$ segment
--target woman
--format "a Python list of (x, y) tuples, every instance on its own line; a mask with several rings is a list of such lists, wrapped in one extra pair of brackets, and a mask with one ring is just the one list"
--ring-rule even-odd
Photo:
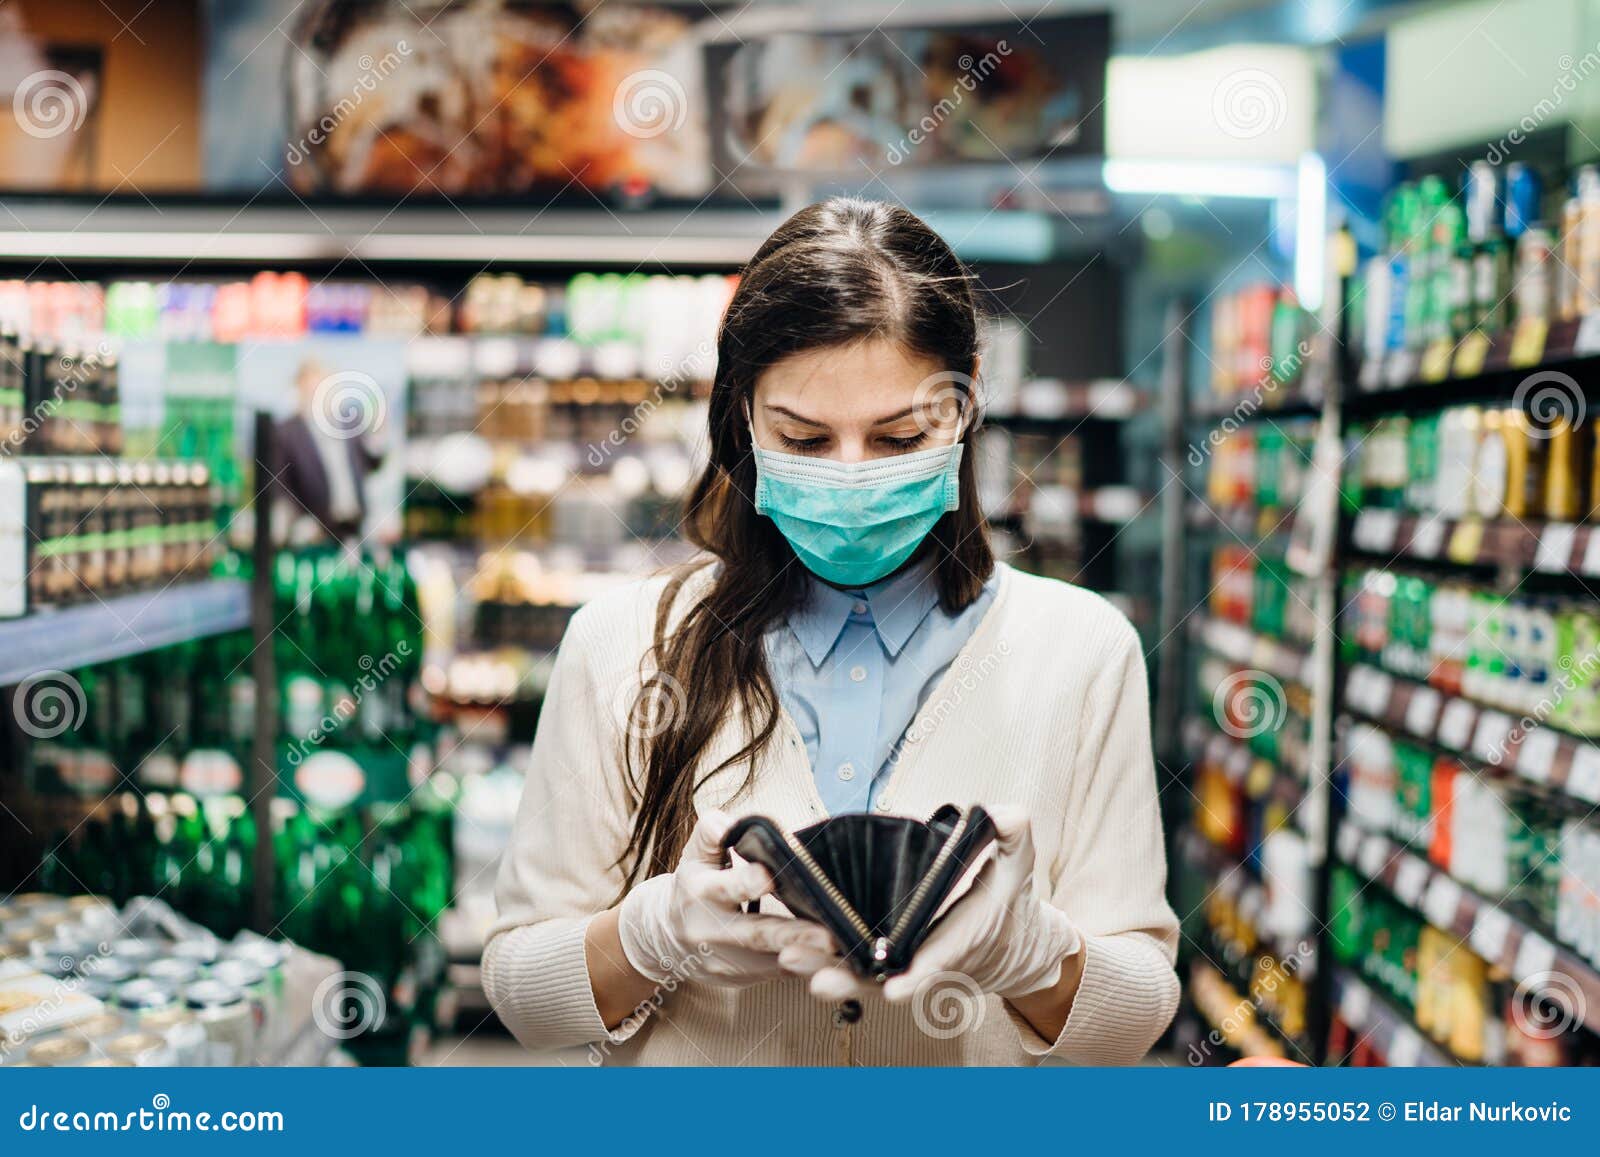
[[(763, 244), (746, 269), (721, 326), (709, 416), (710, 462), (688, 500), (686, 532), (709, 556), (704, 564), (598, 598), (575, 615), (554, 667), (516, 825), (498, 882), (499, 917), (484, 955), (485, 988), (502, 1019), (529, 1048), (589, 1044), (594, 1061), (665, 1064), (1028, 1064), (1050, 1055), (1081, 1063), (1130, 1063), (1142, 1057), (1176, 1010), (1175, 919), (1167, 904), (1142, 655), (1132, 626), (1096, 594), (995, 564), (979, 513), (972, 457), (979, 328), (969, 276), (944, 242), (907, 210), (839, 198), (798, 212)], [(922, 818), (947, 803), (986, 805), (999, 827), (998, 851), (921, 947), (909, 972), (877, 988), (854, 980), (822, 927), (790, 916), (772, 899), (765, 869), (740, 861), (723, 868), (718, 842), (734, 817), (761, 813), (791, 830), (843, 811), (878, 810)]]

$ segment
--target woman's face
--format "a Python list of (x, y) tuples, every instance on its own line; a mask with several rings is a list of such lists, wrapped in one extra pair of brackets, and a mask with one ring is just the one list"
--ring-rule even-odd
[(752, 418), (755, 440), (764, 449), (847, 462), (859, 462), (949, 444), (959, 436), (970, 404), (959, 384), (963, 376), (950, 374), (931, 359), (904, 351), (896, 342), (874, 338), (848, 346), (797, 354), (768, 368), (757, 381), (753, 394)]

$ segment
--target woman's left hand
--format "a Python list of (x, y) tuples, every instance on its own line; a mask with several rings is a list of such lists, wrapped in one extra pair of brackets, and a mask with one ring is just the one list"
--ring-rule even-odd
[(861, 980), (838, 955), (824, 956), (800, 945), (779, 954), (779, 965), (797, 974), (810, 976), (811, 991), (818, 999), (835, 1001), (879, 994), (894, 1003), (910, 1001), (921, 986), (937, 975), (962, 974), (980, 991), (1008, 997), (1022, 996), (1058, 983), (1064, 962), (1082, 949), (1082, 937), (1062, 912), (1038, 898), (1034, 886), (1035, 853), (1029, 820), (1019, 808), (997, 808), (989, 812), (997, 830), (996, 855), (980, 871), (967, 895), (954, 904), (938, 921), (916, 953), (909, 970), (881, 985)]

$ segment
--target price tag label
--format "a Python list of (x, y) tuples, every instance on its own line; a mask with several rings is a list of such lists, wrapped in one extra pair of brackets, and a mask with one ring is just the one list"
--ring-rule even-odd
[(1561, 741), (1555, 732), (1537, 726), (1534, 730), (1525, 733), (1517, 749), (1516, 770), (1521, 777), (1537, 783), (1543, 783), (1548, 781)]
[(1574, 355), (1585, 356), (1600, 353), (1600, 313), (1591, 313), (1585, 315), (1581, 321), (1574, 342)]
[(1358, 377), (1358, 383), (1361, 389), (1366, 392), (1376, 391), (1382, 383), (1384, 367), (1384, 363), (1382, 357), (1366, 358), (1361, 367)]
[(1482, 331), (1474, 330), (1463, 338), (1456, 351), (1453, 374), (1457, 377), (1471, 377), (1479, 375), (1482, 371), (1490, 345), (1490, 340)]
[(1538, 364), (1543, 358), (1548, 329), (1548, 320), (1528, 316), (1519, 322), (1514, 333), (1508, 361), (1512, 367), (1527, 368)]
[(1483, 523), (1476, 519), (1465, 519), (1457, 523), (1450, 537), (1447, 553), (1450, 560), (1458, 564), (1470, 564), (1477, 561), (1482, 547), (1484, 532)]
[(1423, 1041), (1419, 1034), (1412, 1028), (1403, 1025), (1397, 1027), (1389, 1047), (1386, 1059), (1391, 1067), (1415, 1067), (1423, 1054)]
[(1343, 984), (1340, 996), (1340, 1017), (1352, 1028), (1360, 1029), (1366, 1025), (1371, 1005), (1371, 994), (1366, 985), (1352, 978)]
[(1367, 835), (1363, 841), (1358, 857), (1357, 865), (1361, 872), (1369, 878), (1376, 879), (1380, 874), (1387, 860), (1388, 848), (1387, 841), (1376, 835)]
[(1565, 523), (1551, 523), (1544, 528), (1540, 535), (1534, 563), (1535, 570), (1547, 573), (1561, 573), (1567, 570), (1576, 540), (1577, 526)]
[(1432, 343), (1425, 349), (1420, 364), (1419, 377), (1423, 382), (1434, 383), (1444, 380), (1449, 373), (1453, 351), (1453, 344), (1445, 338)]
[(1512, 970), (1513, 976), (1519, 983), (1533, 977), (1548, 973), (1553, 970), (1556, 960), (1556, 950), (1550, 942), (1535, 932), (1525, 931), (1518, 946)]
[(1400, 860), (1394, 879), (1393, 891), (1406, 904), (1414, 907), (1418, 905), (1431, 872), (1425, 862), (1411, 855), (1404, 855)]
[(1499, 711), (1484, 711), (1479, 718), (1472, 742), (1472, 753), (1487, 763), (1497, 765), (1505, 761), (1513, 724), (1511, 718)]
[(1600, 576), (1600, 534), (1595, 533), (1594, 528), (1589, 528), (1584, 551), (1580, 564), (1580, 571), (1587, 576)]
[(1600, 748), (1589, 744), (1581, 744), (1576, 747), (1565, 787), (1566, 792), (1575, 797), (1593, 803), (1600, 803)]
[(1399, 388), (1410, 384), (1415, 377), (1418, 356), (1415, 350), (1395, 350), (1391, 355), (1385, 367), (1385, 383), (1392, 388)]
[(1453, 698), (1445, 706), (1438, 728), (1438, 743), (1458, 751), (1466, 751), (1472, 737), (1477, 712), (1469, 701)]
[(1367, 690), (1368, 701), (1366, 709), (1368, 713), (1376, 717), (1382, 717), (1386, 714), (1393, 691), (1394, 679), (1383, 671), (1374, 671)]
[(1354, 824), (1346, 823), (1340, 827), (1337, 838), (1337, 848), (1339, 859), (1348, 864), (1355, 864), (1360, 851), (1362, 840), (1362, 832)]
[(1440, 928), (1448, 930), (1452, 928), (1461, 902), (1462, 890), (1452, 879), (1443, 875), (1435, 875), (1428, 885), (1422, 907), (1423, 913), (1431, 923)]
[(1437, 723), (1442, 697), (1434, 688), (1419, 685), (1413, 692), (1406, 711), (1405, 724), (1406, 730), (1416, 736), (1427, 739), (1432, 737)]
[(1498, 963), (1503, 960), (1512, 924), (1510, 917), (1499, 908), (1485, 905), (1477, 910), (1469, 940), (1474, 951), (1491, 963)]
[(1426, 559), (1437, 558), (1444, 544), (1446, 532), (1450, 529), (1448, 521), (1438, 514), (1430, 514), (1416, 523), (1408, 549), (1408, 553), (1415, 557)]

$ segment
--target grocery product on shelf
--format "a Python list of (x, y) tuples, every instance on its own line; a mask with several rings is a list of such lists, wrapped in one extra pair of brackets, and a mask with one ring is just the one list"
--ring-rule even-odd
[(201, 463), (157, 461), (126, 462), (71, 457), (0, 460), (0, 488), (9, 525), (0, 536), (0, 617), (20, 615), (34, 608), (72, 603), (204, 576), (210, 571), (217, 554), (216, 496), (208, 469)]
[(1373, 661), (1391, 672), (1424, 681), (1443, 692), (1509, 711), (1581, 736), (1600, 735), (1600, 659), (1600, 612), (1591, 601), (1574, 598), (1502, 596), (1480, 586), (1387, 570), (1347, 571), (1343, 599), (1349, 624), (1340, 642), (1347, 659)]
[(1294, 389), (1304, 375), (1308, 358), (1307, 344), (1316, 326), (1313, 318), (1301, 307), (1292, 289), (1271, 284), (1257, 284), (1232, 292), (1218, 293), (1211, 302), (1212, 390), (1221, 400), (1244, 395), (1250, 403), (1271, 408), (1274, 394)]

